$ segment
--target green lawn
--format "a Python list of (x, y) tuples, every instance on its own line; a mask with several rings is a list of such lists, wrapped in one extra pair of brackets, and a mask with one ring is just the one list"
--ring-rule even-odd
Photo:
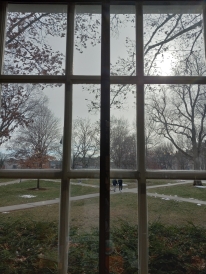
[[(188, 223), (192, 223), (206, 227), (206, 205), (198, 206), (195, 204), (183, 202), (178, 202), (170, 200), (169, 201), (158, 198), (151, 197), (147, 197), (148, 205), (148, 221), (150, 222), (159, 221), (165, 224), (187, 225)], [(70, 219), (71, 217), (71, 226), (78, 227), (80, 231), (90, 230), (93, 226), (98, 228), (99, 224), (99, 197), (76, 201), (71, 202)], [(138, 212), (137, 195), (132, 193), (122, 193), (115, 195), (111, 195), (110, 203), (111, 201), (110, 213), (111, 227), (118, 226), (118, 222), (122, 220), (126, 221), (132, 225), (137, 224)]]
[[(152, 197), (147, 197), (148, 203), (148, 222), (159, 221), (166, 224), (174, 224), (181, 225), (186, 224), (189, 222), (206, 227), (206, 205), (198, 206), (195, 204), (183, 202), (179, 202), (170, 200), (168, 201)], [(71, 227), (78, 227), (80, 231), (88, 231), (94, 227), (99, 227), (99, 197), (96, 197), (82, 200), (74, 201), (70, 202), (70, 221)], [(137, 199), (137, 195), (132, 193), (122, 193), (115, 195), (111, 195), (111, 206), (110, 213), (111, 225), (112, 227), (118, 225), (119, 220), (124, 220), (132, 224), (137, 224), (138, 210)], [(1, 214), (1, 219), (6, 221), (22, 219), (29, 220), (52, 222), (53, 221), (58, 221), (59, 215), (59, 203), (54, 205), (49, 205), (30, 209), (11, 212), (7, 214)]]
[(191, 182), (191, 184), (180, 185), (165, 187), (150, 189), (148, 189), (148, 192), (161, 194), (168, 195), (172, 195), (172, 196), (176, 195), (180, 197), (187, 198), (191, 198), (198, 199), (204, 201), (206, 201), (206, 188), (202, 188), (194, 187)]
[(149, 179), (151, 180), (147, 180), (147, 186), (159, 185), (168, 184), (173, 184), (179, 182), (176, 180), (168, 180), (160, 179), (162, 180), (158, 179)]
[[(161, 180), (153, 179), (151, 180), (147, 180), (147, 186), (159, 185), (168, 184), (172, 184), (177, 183), (177, 180)], [(82, 184), (86, 184), (94, 186), (99, 186), (100, 184), (100, 183), (99, 179), (71, 179), (71, 182), (78, 183), (81, 181)], [(123, 179), (123, 184), (125, 184), (124, 188), (137, 188), (137, 180), (133, 179)], [(111, 189), (112, 187), (112, 180), (111, 178), (110, 183)]]
[[(153, 197), (147, 197), (148, 201), (148, 218), (149, 222), (159, 220), (164, 223), (171, 224), (183, 224), (190, 222), (201, 225), (206, 226), (206, 205), (198, 206), (195, 204), (170, 200), (168, 201)], [(40, 180), (40, 186), (46, 190), (37, 191), (28, 189), (35, 188), (36, 184), (35, 180), (29, 180), (21, 183), (0, 187), (0, 206), (27, 203), (52, 199), (59, 198), (60, 184), (59, 182)], [(93, 227), (98, 227), (99, 223), (99, 197), (91, 198), (70, 202), (70, 214), (71, 226), (76, 226), (83, 230), (89, 230)], [(126, 220), (132, 224), (137, 223), (138, 210), (137, 209), (137, 194), (125, 192), (113, 195), (112, 194), (110, 199), (111, 203), (110, 213), (111, 223), (112, 226), (116, 224), (119, 220)], [(49, 221), (58, 221), (59, 215), (59, 204), (45, 206), (12, 212), (5, 214), (1, 214), (1, 218), (12, 219), (26, 218), (34, 220)], [(206, 189), (202, 189), (196, 188), (189, 184), (183, 185), (157, 188), (147, 190), (150, 192), (171, 195), (177, 195), (180, 197), (190, 197), (202, 200), (205, 200)], [(100, 189), (85, 186), (79, 185), (71, 185), (71, 196), (78, 196), (90, 193), (97, 193)], [(35, 195), (36, 197), (28, 199), (20, 197), (22, 195)], [(159, 181), (153, 182), (158, 185)]]
[[(36, 188), (36, 180), (26, 180), (28, 181), (23, 181), (20, 183), (13, 184), (2, 186), (0, 186), (0, 207), (5, 206), (19, 204), (28, 203), (47, 200), (59, 198), (60, 190), (60, 182), (52, 181), (48, 181), (40, 180), (40, 188), (44, 190), (31, 190)], [(71, 188), (71, 196), (76, 196), (98, 192), (98, 189), (93, 188), (79, 185), (72, 185)], [(36, 197), (28, 198), (20, 197), (24, 195), (31, 195)]]

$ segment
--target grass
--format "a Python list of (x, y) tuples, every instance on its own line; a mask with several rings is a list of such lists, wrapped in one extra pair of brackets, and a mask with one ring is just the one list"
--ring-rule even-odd
[(149, 179), (151, 180), (147, 180), (147, 186), (160, 185), (169, 184), (173, 184), (179, 182), (176, 180), (164, 180), (160, 179), (162, 180), (158, 179)]
[[(34, 180), (26, 180), (28, 181), (23, 181), (20, 183), (12, 184), (10, 185), (0, 186), (0, 206), (6, 206), (18, 204), (28, 203), (47, 200), (59, 198), (60, 190), (60, 182), (52, 181), (47, 181), (41, 180), (40, 183), (40, 188), (46, 189), (44, 190), (33, 190), (31, 189), (36, 187), (36, 181)], [(71, 196), (74, 196), (94, 193), (98, 192), (98, 189), (93, 188), (79, 185), (72, 185), (71, 188)], [(23, 195), (31, 195), (36, 196), (31, 198), (26, 198), (20, 197)]]
[[(76, 201), (72, 201), (71, 204), (70, 214), (71, 222), (71, 226), (78, 227), (80, 231), (90, 231), (94, 227), (98, 228), (99, 224), (99, 196), (94, 198), (87, 199)], [(111, 203), (110, 212), (111, 226), (115, 225), (116, 222), (120, 219), (126, 220), (133, 224), (137, 224), (137, 195), (129, 193), (121, 193), (123, 194), (111, 195), (110, 201)]]
[(206, 207), (205, 205), (199, 206), (193, 203), (181, 202), (170, 200), (169, 201), (158, 198), (151, 197), (147, 197), (148, 203), (148, 218), (149, 222), (153, 222), (157, 221), (166, 224), (173, 225), (171, 224), (181, 225), (185, 225), (189, 223), (194, 223), (195, 225), (199, 225), (203, 227), (206, 227)]
[(206, 188), (198, 188), (193, 186), (192, 183), (191, 184), (179, 185), (174, 186), (157, 188), (153, 189), (149, 189), (148, 192), (156, 193), (161, 194), (168, 195), (172, 195), (172, 196), (176, 195), (183, 198), (191, 198), (198, 199), (204, 201), (206, 201)]
[[(100, 181), (97, 179), (72, 179), (72, 182), (79, 183), (80, 180), (82, 182), (80, 183), (87, 184), (94, 186), (98, 186), (100, 185)], [(123, 186), (126, 188), (136, 188), (137, 186), (137, 181), (136, 183), (134, 179), (126, 179), (122, 181), (124, 182), (123, 183), (127, 185), (128, 186)], [(111, 178), (110, 183), (111, 189), (112, 187), (112, 180)]]
[[(177, 224), (184, 225), (189, 222), (206, 227), (206, 205), (198, 206), (192, 203), (181, 202), (170, 200), (168, 201), (153, 197), (147, 197), (148, 205), (148, 218), (150, 222), (159, 221), (165, 224)], [(99, 197), (94, 198), (92, 198), (75, 201), (70, 201), (70, 222), (71, 226), (78, 227), (80, 231), (89, 231), (94, 227), (99, 227)], [(138, 213), (137, 198), (137, 194), (131, 193), (123, 193), (112, 195), (110, 200), (111, 204), (110, 211), (111, 226), (115, 226), (116, 222), (120, 219), (125, 220), (132, 224), (137, 224)], [(59, 203), (54, 205), (50, 205), (11, 212), (7, 214), (1, 214), (1, 219), (8, 221), (21, 219), (52, 222), (53, 221), (58, 221), (59, 215)]]
[[(185, 273), (192, 274), (201, 274), (206, 273), (205, 265), (206, 249), (206, 205), (199, 206), (195, 204), (170, 200), (166, 201), (156, 197), (147, 197), (148, 205), (148, 211), (150, 246), (149, 252), (150, 256), (149, 273), (166, 274), (166, 273), (179, 274)], [(38, 274), (57, 273), (57, 243), (59, 211), (59, 203), (30, 209), (11, 212), (7, 214), (1, 214), (0, 225), (0, 273), (9, 274), (23, 273)], [(71, 240), (69, 258), (71, 267), (68, 274), (82, 273), (98, 273), (98, 238), (99, 216), (99, 197), (70, 201), (70, 228)], [(137, 273), (137, 237), (138, 201), (137, 194), (124, 192), (110, 196), (111, 238), (115, 248), (111, 256), (111, 274), (118, 274)], [(36, 187), (36, 181), (28, 180), (21, 183), (0, 187), (0, 202), (9, 200), (13, 202), (22, 191), (28, 194), (28, 188)], [(166, 194), (167, 190), (179, 196), (188, 195), (197, 191), (198, 200), (205, 189), (198, 189), (189, 184), (183, 185), (157, 188), (147, 190), (151, 192), (157, 192)], [(39, 199), (51, 199), (59, 196), (60, 184), (59, 182), (41, 180), (40, 185), (47, 190), (37, 191), (32, 191), (31, 194), (38, 193)], [(98, 192), (98, 188), (87, 187), (80, 185), (71, 185), (71, 196), (81, 195)], [(168, 181), (153, 180), (148, 184), (155, 185), (168, 183)], [(86, 180), (92, 185), (95, 181)], [(137, 184), (129, 180), (130, 185)], [(24, 203), (26, 199), (21, 198)]]

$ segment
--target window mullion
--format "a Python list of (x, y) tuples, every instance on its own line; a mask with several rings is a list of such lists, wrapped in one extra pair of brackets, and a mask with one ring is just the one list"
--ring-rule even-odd
[(138, 169), (140, 176), (138, 180), (138, 262), (139, 274), (144, 274), (148, 273), (148, 235), (147, 212), (147, 200), (146, 187), (146, 183), (145, 152), (144, 119), (144, 82), (142, 82), (144, 75), (144, 59), (143, 36), (143, 8), (142, 4), (137, 4), (136, 7), (136, 49), (137, 83), (137, 157)]
[(4, 2), (0, 2), (0, 74), (2, 74), (3, 65), (3, 61), (4, 45), (5, 36), (6, 20), (6, 12), (7, 6), (6, 2), (2, 1)]
[[(6, 15), (7, 3), (3, 1), (4, 2), (0, 2), (0, 75), (2, 74), (3, 64), (3, 59), (4, 47), (5, 33), (6, 19)], [(1, 82), (0, 84), (0, 111), (1, 109)]]
[(72, 88), (71, 77), (73, 70), (73, 58), (74, 24), (74, 17), (75, 5), (68, 5), (67, 14), (67, 32), (66, 55), (66, 73), (65, 94), (64, 117), (63, 147), (63, 154), (62, 177), (61, 183), (60, 206), (59, 234), (59, 248), (58, 252), (59, 262), (58, 260), (59, 268), (59, 274), (66, 274), (68, 267), (68, 255), (69, 233), (69, 202), (70, 178), (67, 177), (70, 170), (71, 164), (71, 147), (72, 125)]
[(204, 1), (202, 6), (203, 12), (203, 29), (204, 43), (205, 57), (205, 61), (206, 59), (206, 5)]
[(100, 218), (99, 226), (100, 231), (99, 238), (99, 273), (109, 273), (109, 255), (107, 251), (107, 245), (109, 245), (110, 229), (110, 8), (109, 1), (105, 0), (102, 5), (102, 12), (101, 53), (101, 92), (100, 133), (100, 214), (99, 218)]

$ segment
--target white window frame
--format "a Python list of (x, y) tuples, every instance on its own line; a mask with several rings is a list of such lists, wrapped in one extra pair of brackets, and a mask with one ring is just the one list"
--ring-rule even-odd
[[(67, 20), (68, 26), (66, 62), (66, 72), (65, 76), (41, 76), (19, 75), (3, 75), (2, 70), (4, 41), (5, 35), (6, 10), (8, 2), (0, 2), (0, 83), (61, 83), (65, 85), (65, 107), (64, 130), (63, 153), (63, 165), (62, 170), (0, 170), (0, 178), (20, 178), (61, 179), (60, 209), (59, 232), (59, 274), (66, 274), (68, 262), (68, 246), (69, 240), (68, 236), (69, 218), (69, 195), (70, 179), (79, 178), (100, 178), (100, 262), (99, 273), (108, 273), (108, 256), (105, 254), (106, 242), (109, 236), (109, 231), (105, 231), (105, 223), (109, 218), (109, 202), (107, 206), (105, 200), (109, 201), (110, 193), (108, 186), (110, 178), (118, 178), (118, 177), (138, 180), (138, 246), (139, 274), (144, 274), (148, 273), (148, 234), (147, 211), (146, 179), (206, 179), (206, 171), (146, 170), (145, 161), (144, 109), (144, 84), (188, 84), (192, 83), (201, 84), (206, 84), (206, 77), (202, 77), (172, 76), (168, 77), (158, 76), (144, 76), (143, 47), (143, 6), (148, 1), (120, 1), (111, 1), (111, 4), (129, 4), (136, 5), (136, 46), (136, 66), (137, 76), (110, 76), (110, 35), (109, 31), (110, 27), (109, 22), (110, 1), (92, 1), (59, 1), (64, 4), (68, 5), (68, 16)], [(101, 146), (100, 151), (101, 155), (100, 166), (100, 170), (71, 170), (71, 163), (72, 103), (72, 88), (73, 84), (86, 84), (101, 84), (101, 94), (107, 94), (101, 97), (101, 104), (105, 106), (101, 111)], [(110, 109), (109, 102), (110, 84), (136, 84), (137, 110), (137, 170), (110, 170), (109, 163), (109, 135), (105, 136), (105, 132), (109, 133)], [(98, 4), (102, 5), (102, 34), (101, 53), (102, 57), (101, 68), (101, 76), (90, 76), (80, 75), (76, 76), (72, 74), (74, 27), (74, 18), (75, 4), (86, 2), (89, 4)], [(175, 4), (185, 3), (191, 5), (202, 3), (182, 0)], [(206, 10), (204, 5), (203, 8), (204, 29), (206, 29)], [(49, 3), (60, 3), (57, 1), (44, 1), (44, 4)], [(18, 3), (24, 3), (32, 4), (32, 1), (21, 1)], [(160, 1), (161, 5), (166, 4), (172, 1)], [(204, 39), (206, 40), (206, 32), (204, 31)]]

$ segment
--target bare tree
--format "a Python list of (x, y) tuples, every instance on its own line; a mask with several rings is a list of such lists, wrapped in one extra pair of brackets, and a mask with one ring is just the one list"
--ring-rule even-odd
[[(145, 154), (146, 166), (149, 168), (153, 168), (155, 163), (151, 164), (151, 158), (153, 158), (153, 156), (155, 148), (159, 145), (160, 141), (158, 136), (155, 130), (155, 123), (150, 115), (150, 113), (146, 113), (145, 118)], [(152, 161), (153, 163), (153, 160)]]
[(110, 148), (110, 152), (111, 160), (114, 165), (114, 167), (119, 168), (135, 168), (136, 166), (136, 139), (135, 134), (130, 128), (129, 124), (127, 120), (123, 118), (118, 118), (112, 117), (111, 119), (111, 123)]
[(60, 136), (59, 127), (59, 121), (54, 115), (48, 107), (48, 100), (45, 96), (38, 104), (33, 111), (33, 117), (32, 121), (26, 126), (21, 126), (16, 135), (8, 145), (8, 150), (10, 150), (13, 157), (18, 160), (22, 168), (35, 168), (42, 169), (47, 164), (49, 160), (55, 159), (55, 153), (56, 149), (59, 145)]
[[(54, 6), (54, 12), (51, 5), (46, 12), (43, 6), (32, 5), (26, 7), (22, 6), (22, 13), (18, 7), (18, 11), (8, 11), (7, 18), (3, 73), (11, 75), (22, 75), (26, 74), (39, 75), (63, 75), (65, 72), (65, 53), (54, 49), (51, 39), (55, 38), (61, 43), (66, 43), (67, 14), (63, 9), (58, 12)], [(31, 122), (29, 113), (32, 106), (28, 103), (32, 96), (25, 85), (2, 85), (2, 95), (0, 123), (0, 145), (10, 139), (13, 132), (20, 125), (26, 125)], [(100, 26), (100, 16), (90, 13), (79, 13), (77, 12), (75, 16), (75, 48), (81, 52), (89, 45), (94, 46), (100, 42), (101, 36), (99, 32)], [(46, 85), (39, 85), (43, 89)]]
[(73, 147), (73, 168), (80, 166), (83, 168), (87, 168), (90, 164), (92, 160), (93, 159), (98, 157), (99, 153), (99, 124), (95, 123), (92, 123), (90, 119), (78, 118), (74, 120), (73, 125), (72, 143)]
[[(187, 85), (166, 85), (150, 86), (147, 94), (149, 103), (147, 109), (156, 125), (156, 131), (158, 135), (162, 136), (170, 141), (178, 151), (179, 151), (189, 159), (193, 161), (195, 171), (201, 169), (200, 159), (202, 148), (206, 138), (206, 89), (204, 85), (199, 85), (189, 84)], [(191, 66), (185, 63), (185, 68), (181, 67), (180, 69), (191, 75), (197, 74), (202, 76), (205, 72), (205, 66), (198, 65), (201, 63), (197, 56), (193, 56), (193, 61)]]
[(1, 104), (0, 127), (0, 147), (4, 143), (10, 139), (13, 133), (18, 127), (23, 125), (27, 126), (32, 121), (32, 117), (34, 113), (34, 109), (38, 103), (37, 97), (38, 91), (38, 87), (34, 85), (24, 84), (26, 85), (10, 84), (2, 84), (1, 93)]
[[(3, 74), (31, 74), (35, 75), (40, 74), (64, 74), (63, 63), (64, 55), (58, 51), (54, 51), (52, 47), (48, 42), (48, 36), (59, 37), (64, 37), (66, 30), (66, 13), (30, 12), (21, 12), (8, 12), (7, 17), (6, 37), (4, 55), (4, 59)], [(2, 84), (1, 89), (1, 98), (0, 131), (0, 145), (9, 140), (18, 126), (28, 126), (28, 124), (32, 122), (31, 114), (35, 106), (34, 96), (35, 90), (39, 89), (40, 85), (32, 85)], [(41, 88), (46, 87), (43, 84)]]
[(60, 52), (54, 50), (48, 42), (48, 36), (63, 37), (66, 35), (66, 13), (56, 13), (40, 11), (35, 12), (35, 7), (38, 11), (38, 7), (31, 6), (31, 11), (23, 12), (8, 12), (7, 21), (6, 36), (4, 62), (4, 74), (35, 74), (33, 75), (41, 74), (64, 74), (63, 63), (64, 55)]
[[(179, 70), (177, 74), (176, 67), (187, 66), (195, 60), (191, 58), (194, 55), (200, 54), (201, 58), (196, 60), (199, 66), (201, 60), (204, 56), (203, 20), (201, 12), (197, 9), (197, 11), (186, 10), (186, 7), (183, 8), (179, 7), (180, 11), (175, 10), (171, 5), (171, 14), (167, 9), (159, 10), (157, 9), (155, 13), (147, 11), (147, 7), (145, 7), (144, 22), (144, 69), (145, 75), (165, 75), (164, 72), (166, 65), (170, 67), (169, 75), (188, 75), (187, 70)], [(126, 75), (131, 76), (136, 74), (136, 56), (135, 47), (137, 42), (127, 37), (125, 42), (127, 46), (128, 53), (126, 59), (119, 56), (118, 60), (115, 64), (111, 64), (111, 75)], [(127, 96), (127, 92), (130, 91), (135, 92), (134, 86), (130, 85), (116, 85), (111, 87), (111, 104), (113, 107), (120, 108), (124, 106), (124, 100)], [(115, 16), (117, 22), (121, 21), (121, 23), (114, 28), (111, 28), (111, 33), (118, 33), (117, 29), (120, 29), (125, 22), (131, 26), (131, 28), (135, 27), (135, 17), (131, 14), (120, 14), (118, 15), (111, 15), (111, 19)], [(99, 89), (94, 86), (90, 86), (87, 90), (96, 95), (93, 99), (88, 102), (89, 111), (94, 110), (99, 108), (99, 102), (100, 94)]]

